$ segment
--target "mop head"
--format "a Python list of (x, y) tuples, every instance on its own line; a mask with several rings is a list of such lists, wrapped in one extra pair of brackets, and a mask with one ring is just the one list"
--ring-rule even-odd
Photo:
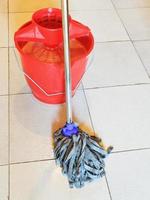
[(109, 147), (106, 151), (100, 144), (100, 140), (94, 136), (90, 136), (79, 128), (76, 124), (72, 123), (71, 124), (67, 124), (62, 128), (58, 130), (54, 133), (54, 152), (56, 160), (56, 164), (60, 166), (62, 169), (63, 175), (64, 173), (67, 177), (69, 182), (70, 187), (73, 188), (73, 187), (80, 188), (84, 186), (86, 182), (90, 182), (105, 175), (105, 167), (104, 158), (111, 152), (112, 148), (113, 147)]

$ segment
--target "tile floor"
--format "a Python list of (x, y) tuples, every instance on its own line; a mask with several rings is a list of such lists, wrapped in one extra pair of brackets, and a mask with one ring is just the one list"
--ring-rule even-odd
[(52, 148), (52, 133), (65, 122), (65, 109), (64, 105), (46, 105), (38, 101), (32, 96), (30, 91), (19, 68), (21, 65), (19, 58), (14, 47), (13, 36), (15, 31), (22, 24), (31, 18), (32, 12), (37, 9), (50, 6), (55, 7), (60, 7), (60, 1), (50, 0), (43, 1), (27, 0), (22, 4), (22, 0), (0, 0), (0, 112), (0, 120), (1, 124), (0, 129), (0, 200), (47, 200), (52, 198), (56, 200), (61, 198), (68, 200), (83, 200), (87, 199), (94, 200), (100, 199), (105, 200), (150, 200), (150, 192), (149, 188), (150, 182), (150, 98), (150, 0), (87, 0), (74, 0), (70, 1), (70, 7), (72, 16), (91, 27), (95, 38), (94, 60), (85, 74), (83, 81), (73, 100), (73, 115), (75, 120), (80, 123), (82, 128), (91, 134), (95, 131), (103, 140), (106, 145), (112, 144), (114, 148), (113, 152), (106, 161), (106, 177), (88, 185), (81, 190), (69, 189), (66, 178), (61, 175), (60, 169), (55, 166), (54, 158)]

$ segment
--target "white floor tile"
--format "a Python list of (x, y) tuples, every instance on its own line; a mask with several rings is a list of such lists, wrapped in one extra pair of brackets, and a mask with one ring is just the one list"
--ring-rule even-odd
[(119, 13), (130, 36), (132, 40), (141, 40), (150, 39), (150, 8), (139, 8), (137, 9), (127, 9), (119, 10)]
[[(9, 40), (10, 46), (14, 46), (14, 33), (24, 24), (32, 19), (32, 12), (29, 13), (29, 12), (25, 13), (10, 13), (9, 16)], [(14, 2), (13, 3), (14, 5)]]
[(139, 151), (117, 154), (110, 155), (112, 156), (108, 159), (107, 168), (107, 175), (110, 188), (112, 196), (112, 199), (119, 200), (129, 200), (133, 199), (140, 200), (145, 200), (149, 199), (150, 195), (149, 184), (150, 186), (150, 175), (149, 171), (150, 161), (150, 150), (145, 150), (147, 151)]
[(40, 199), (46, 200), (53, 199), (58, 200), (64, 198), (62, 199), (68, 200), (72, 199), (73, 200), (86, 200), (89, 196), (91, 200), (95, 200), (99, 197), (104, 200), (110, 200), (106, 184), (104, 178), (95, 182), (91, 183), (82, 189), (76, 190), (78, 189), (69, 189), (69, 188), (66, 177), (64, 177), (61, 173), (61, 172), (60, 168), (56, 167), (54, 161), (50, 161), (52, 162), (45, 162), (25, 164), (15, 165), (11, 166), (11, 199), (9, 200), (20, 200), (18, 199), (27, 200), (42, 200)]
[(104, 143), (113, 145), (115, 151), (141, 148), (150, 147), (150, 135), (149, 133), (150, 125), (149, 121), (150, 117), (150, 85), (144, 86), (131, 86), (112, 88), (88, 90), (86, 92), (88, 102), (93, 122), (96, 133), (104, 140)]
[(8, 49), (6, 48), (0, 48), (0, 95), (8, 94)]
[(0, 199), (3, 200), (8, 200), (8, 167), (6, 166), (0, 166)]
[(123, 40), (127, 40), (129, 39), (126, 33), (124, 28), (121, 23), (115, 11), (111, 10), (102, 10), (98, 11), (72, 11), (71, 13), (73, 18), (81, 22), (90, 27), (95, 37), (95, 41), (97, 42), (110, 41)]
[(20, 0), (9, 0), (9, 11), (12, 12), (18, 12), (35, 11), (42, 8), (51, 7), (60, 7), (60, 5), (61, 1), (59, 0), (55, 1), (57, 0), (43, 0), (45, 1), (41, 0), (36, 1), (26, 0), (27, 1), (23, 4)]
[(0, 47), (7, 47), (8, 45), (8, 19), (7, 14), (3, 13), (0, 13), (0, 29), (2, 30), (0, 34)]
[(10, 92), (11, 94), (24, 93), (31, 93), (31, 91), (26, 82), (23, 74), (21, 66), (21, 62), (18, 61), (20, 61), (19, 54), (17, 57), (17, 52), (16, 50), (16, 55), (13, 48), (11, 48), (10, 51)]
[(150, 76), (150, 41), (138, 41), (140, 42), (135, 42), (134, 44), (143, 62), (148, 71), (148, 72)]
[(1, 166), (3, 164), (8, 164), (8, 98), (4, 96), (1, 96), (0, 99), (0, 125), (1, 123), (0, 128), (0, 162)]
[(134, 48), (130, 42), (118, 42), (114, 43), (101, 43), (96, 44), (94, 56), (94, 60), (92, 64), (86, 73), (84, 77), (83, 82), (85, 88), (90, 88), (104, 86), (120, 85), (138, 83), (150, 82), (150, 80), (140, 60), (136, 54)]
[(125, 0), (127, 1), (123, 0), (113, 0), (114, 3), (117, 8), (130, 8), (145, 7), (149, 7), (150, 5), (150, 1), (148, 0)]
[[(47, 105), (43, 104), (36, 100), (29, 94), (24, 95), (16, 95), (11, 97), (11, 111), (10, 109), (11, 117), (11, 162), (16, 162), (36, 160), (46, 159), (53, 158), (52, 141), (52, 133), (64, 125), (65, 121), (65, 111), (64, 105)], [(92, 132), (88, 111), (84, 97), (83, 90), (78, 91), (73, 99), (73, 112), (75, 121), (79, 122), (80, 125), (85, 131)]]
[(93, 10), (108, 9), (113, 9), (113, 4), (112, 6), (111, 0), (103, 0), (99, 1), (95, 0), (91, 1), (91, 0), (73, 0), (69, 2), (70, 6), (70, 9), (73, 10)]

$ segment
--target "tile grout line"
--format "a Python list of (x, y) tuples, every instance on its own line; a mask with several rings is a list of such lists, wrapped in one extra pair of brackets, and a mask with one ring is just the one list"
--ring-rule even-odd
[(141, 62), (141, 64), (142, 64), (145, 71), (149, 79), (150, 79), (150, 74), (149, 74), (147, 69), (140, 56), (136, 48), (135, 47), (134, 43), (131, 37), (130, 36), (130, 35), (125, 25), (123, 20), (122, 19), (118, 11), (120, 9), (117, 9), (113, 1), (114, 0), (111, 0), (111, 1), (113, 5), (117, 15), (120, 20), (120, 21), (124, 28), (126, 32), (126, 33), (128, 36), (130, 40), (130, 42), (131, 42), (136, 54)]
[(107, 187), (109, 194), (110, 200), (114, 200), (112, 198), (112, 196), (110, 188), (107, 177), (106, 173), (105, 175), (105, 179)]
[(134, 42), (150, 42), (150, 39), (138, 39), (140, 40), (136, 39), (130, 39)]
[[(127, 33), (129, 40), (130, 38), (130, 42), (132, 43), (133, 46), (133, 44), (131, 40), (130, 36), (124, 24), (122, 19), (121, 18), (115, 5), (113, 1), (114, 0), (110, 0), (113, 6), (117, 16), (118, 16), (119, 19), (126, 32), (126, 35)], [(107, 177), (105, 176), (106, 181), (109, 194), (111, 200), (114, 200), (112, 198), (112, 194), (111, 190)], [(144, 67), (144, 66), (143, 65), (143, 67)], [(146, 74), (147, 74), (147, 73), (146, 72)]]
[[(145, 7), (147, 6), (140, 7), (136, 6), (138, 7), (125, 7), (127, 8), (120, 7), (120, 8), (115, 6), (116, 9), (125, 10), (130, 9), (128, 10), (141, 9), (150, 9), (150, 6), (149, 6)], [(115, 5), (114, 2), (113, 4)]]
[(4, 167), (9, 165), (8, 164), (0, 164), (0, 167)]
[(87, 98), (84, 88), (84, 83), (83, 85), (83, 91), (85, 100), (87, 107), (90, 119), (91, 124), (93, 131), (95, 137), (96, 135), (94, 127), (93, 121), (90, 110)]
[[(86, 12), (93, 11), (111, 11), (114, 9), (112, 8), (101, 8), (97, 9), (70, 9), (70, 12), (75, 12), (86, 11), (84, 12), (88, 11)], [(149, 9), (150, 7), (150, 6), (145, 6), (141, 7), (143, 6), (139, 7), (141, 6), (137, 7), (139, 6), (135, 7), (125, 7), (127, 8), (120, 7), (120, 8), (115, 6), (116, 8), (121, 10), (134, 9), (132, 10), (137, 9)], [(29, 10), (27, 11), (12, 11), (8, 12), (11, 14), (22, 13), (33, 13), (37, 10)], [(62, 8), (58, 7), (56, 8), (60, 9)], [(2, 14), (7, 12), (1, 12)]]
[[(1, 164), (0, 167), (5, 166), (11, 165), (9, 166), (20, 164), (32, 163), (41, 162), (51, 161), (55, 161), (55, 158), (50, 158), (52, 159), (47, 159), (37, 160), (23, 161), (17, 162), (13, 162), (9, 164)], [(113, 154), (118, 154), (121, 153), (119, 154), (126, 153), (134, 152), (141, 151), (150, 151), (150, 147), (146, 147), (148, 148), (143, 148), (133, 149), (118, 151), (114, 151), (110, 153)]]
[(150, 150), (150, 147), (144, 147), (146, 148), (142, 148), (132, 149), (124, 150), (114, 151), (110, 153), (112, 154), (125, 153), (139, 151), (143, 151)]
[[(117, 85), (103, 86), (89, 88), (79, 89), (77, 90), (80, 91), (85, 90), (86, 91), (96, 89), (105, 89), (114, 88), (123, 87), (127, 87), (131, 86), (132, 87), (137, 86), (141, 86), (150, 85), (150, 83), (134, 83), (132, 84), (127, 84)], [(26, 92), (24, 93), (16, 93), (4, 94), (0, 94), (0, 97), (14, 96), (25, 95), (32, 95), (32, 92)]]
[(8, 49), (8, 47), (2, 46), (0, 46), (0, 49)]
[(8, 97), (8, 94), (0, 94), (0, 97)]
[(147, 68), (146, 67), (137, 49), (135, 46), (134, 42), (132, 40), (132, 44), (135, 50), (135, 51), (141, 62), (150, 80), (150, 75)]
[(12, 163), (14, 162), (10, 163), (11, 167), (13, 165), (23, 164), (34, 163), (42, 162), (51, 161), (55, 161), (55, 158), (50, 158), (50, 159), (36, 160), (24, 161), (20, 162), (16, 162)]
[[(84, 12), (99, 11), (111, 11), (114, 9), (112, 8), (103, 8), (99, 9), (69, 9), (70, 12), (79, 12), (83, 11)], [(17, 11), (12, 11), (8, 13), (13, 14), (15, 14), (20, 13), (18, 14), (25, 13), (31, 13), (31, 14), (35, 12), (37, 10), (38, 10), (37, 8), (36, 10), (26, 11), (21, 11), (23, 12)], [(62, 8), (58, 7), (56, 8), (60, 9)]]
[(132, 87), (137, 86), (141, 86), (150, 85), (150, 83), (134, 83), (136, 84), (132, 83), (134, 84), (125, 84), (119, 85), (105, 86), (96, 87), (88, 88), (84, 88), (84, 90), (88, 90), (97, 89), (106, 89), (113, 88), (126, 87), (130, 87), (131, 86)]
[(10, 32), (9, 25), (9, 0), (7, 0), (7, 22), (8, 38), (8, 200), (10, 200), (10, 94), (9, 96), (10, 90), (10, 58), (9, 43), (9, 39), (10, 41), (9, 34), (9, 30)]
[(13, 162), (11, 163), (10, 161), (10, 164), (1, 164), (0, 167), (7, 166), (11, 165), (10, 166), (21, 164), (35, 163), (42, 162), (51, 161), (55, 161), (55, 158), (51, 158), (49, 159), (36, 160), (22, 161), (18, 162), (20, 161), (17, 162)]
[[(96, 132), (95, 131), (93, 122), (90, 110), (87, 98), (85, 90), (83, 90), (86, 102), (88, 109), (89, 114), (91, 123), (92, 125), (92, 127), (94, 131), (94, 136), (96, 136)], [(108, 194), (109, 194), (110, 200), (112, 200), (112, 197), (109, 185), (106, 178), (106, 174), (105, 177), (105, 181), (107, 186)], [(84, 84), (83, 87), (84, 89)], [(102, 142), (103, 144), (103, 139)], [(102, 139), (101, 137), (100, 139)]]

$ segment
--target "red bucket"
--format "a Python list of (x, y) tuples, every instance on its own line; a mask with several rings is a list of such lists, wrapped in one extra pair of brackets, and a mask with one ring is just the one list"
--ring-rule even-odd
[[(61, 9), (49, 8), (51, 9), (46, 8), (38, 11), (33, 14), (32, 20), (23, 25), (15, 34), (15, 44), (17, 48), (20, 53), (23, 69), (26, 79), (32, 91), (33, 95), (41, 101), (46, 103), (53, 104), (61, 103), (65, 102), (65, 82), (64, 59), (63, 44), (62, 21)], [(94, 40), (91, 32), (89, 28), (78, 22), (74, 20), (69, 16), (70, 47), (71, 65), (72, 87), (72, 95), (74, 95), (76, 89), (85, 71), (89, 55), (93, 48), (94, 44)]]

